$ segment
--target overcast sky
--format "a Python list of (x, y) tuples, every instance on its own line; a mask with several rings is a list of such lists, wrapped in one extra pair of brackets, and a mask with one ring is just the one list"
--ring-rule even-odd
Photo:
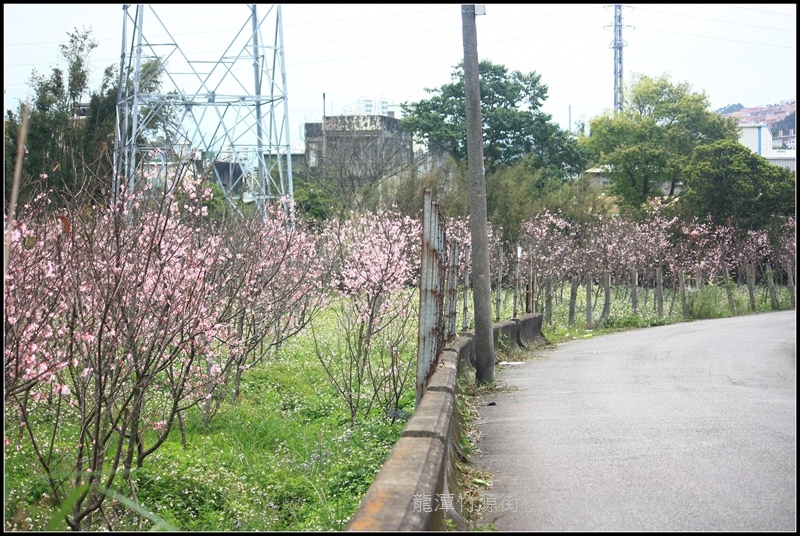
[[(393, 104), (427, 98), (426, 88), (437, 88), (449, 81), (454, 66), (463, 59), (461, 4), (286, 4), (281, 7), (290, 128), (293, 139), (299, 138), (304, 122), (319, 121), (323, 112), (323, 92), (328, 115), (336, 115), (353, 106), (358, 97), (382, 98)], [(623, 82), (627, 82), (633, 73), (670, 76), (674, 82), (688, 82), (696, 92), (705, 91), (714, 110), (731, 103), (755, 106), (796, 99), (796, 4), (632, 4), (623, 7)], [(486, 4), (486, 15), (476, 17), (479, 59), (487, 59), (513, 70), (539, 72), (550, 96), (542, 107), (565, 129), (613, 107), (614, 73), (613, 31), (614, 7), (607, 4)], [(66, 31), (89, 27), (100, 46), (92, 52), (90, 88), (98, 88), (105, 66), (120, 63), (123, 19), (122, 4), (4, 4), (4, 80), (5, 110), (28, 96), (28, 81), (33, 69), (45, 74), (61, 62), (58, 45), (67, 42)], [(241, 28), (248, 28), (250, 10), (243, 4), (153, 4), (153, 10), (180, 48), (191, 59), (195, 51), (220, 57)], [(259, 17), (278, 12), (274, 4), (258, 4)], [(262, 36), (267, 42), (275, 39), (274, 23), (263, 27)], [(147, 29), (156, 27), (154, 18), (145, 20), (143, 34), (153, 40)]]

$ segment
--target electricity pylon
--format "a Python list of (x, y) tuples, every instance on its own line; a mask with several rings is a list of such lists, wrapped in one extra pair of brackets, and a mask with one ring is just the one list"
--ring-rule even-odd
[[(115, 196), (123, 185), (133, 190), (145, 180), (160, 188), (171, 189), (187, 172), (203, 176), (218, 184), (229, 202), (237, 208), (252, 201), (262, 214), (271, 203), (292, 203), (293, 192), (281, 7), (272, 5), (260, 19), (255, 4), (241, 10), (241, 25), (227, 43), (217, 28), (236, 21), (239, 6), (218, 4), (213, 7), (186, 4), (180, 21), (213, 21), (215, 28), (203, 34), (200, 52), (182, 46), (160, 18), (152, 5), (123, 6), (122, 46), (117, 102), (117, 122), (114, 148)], [(269, 42), (262, 39), (262, 28), (271, 32)], [(204, 8), (218, 13), (203, 13)]]
[(618, 112), (622, 110), (623, 98), (622, 94), (623, 88), (623, 62), (622, 53), (625, 43), (622, 38), (622, 5), (616, 4), (614, 7), (614, 40), (611, 46), (614, 50), (614, 110)]

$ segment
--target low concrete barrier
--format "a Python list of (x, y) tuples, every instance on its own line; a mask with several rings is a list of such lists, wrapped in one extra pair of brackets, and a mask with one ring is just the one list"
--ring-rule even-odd
[(542, 331), (543, 315), (540, 313), (531, 313), (511, 320), (517, 323), (517, 329), (518, 343), (521, 347), (526, 348), (545, 341)]
[[(445, 348), (439, 357), (436, 369), (430, 379), (419, 405), (415, 410), (354, 515), (346, 527), (345, 531), (422, 531), (445, 530), (445, 518), (453, 520), (458, 528), (465, 529), (467, 524), (458, 510), (456, 457), (460, 453), (457, 440), (461, 430), (461, 422), (456, 406), (457, 376), (461, 359), (469, 359), (472, 336), (461, 336), (452, 345), (459, 349)], [(452, 497), (451, 506), (442, 502), (443, 497)]]
[(502, 347), (503, 348), (510, 351), (514, 351), (519, 349), (517, 334), (517, 323), (511, 320), (493, 324), (493, 332), (494, 348), (497, 349)]
[(392, 449), (387, 459), (366, 494), (354, 516), (345, 528), (346, 531), (417, 531), (440, 530), (444, 527), (440, 513), (436, 516), (422, 507), (422, 502), (416, 499), (423, 497), (431, 498), (443, 488), (444, 474), (443, 462), (445, 447), (438, 438), (428, 437), (400, 437)]
[(470, 366), (474, 368), (475, 364), (474, 345), (472, 340), (475, 335), (471, 332), (461, 333), (449, 346), (444, 347), (445, 350), (454, 350), (458, 355), (458, 370), (463, 370), (464, 367)]
[[(456, 338), (438, 357), (436, 369), (428, 382), (424, 395), (359, 506), (344, 531), (433, 531), (446, 529), (445, 519), (451, 519), (459, 530), (467, 530), (466, 522), (459, 509), (456, 458), (463, 458), (458, 441), (462, 428), (461, 415), (456, 406), (458, 375), (469, 367), (474, 367), (474, 333), (465, 333)], [(493, 324), (496, 349), (500, 333), (514, 350), (522, 345), (529, 346), (541, 337), (541, 314), (532, 314), (510, 321)], [(443, 498), (449, 498), (452, 502), (444, 503)]]

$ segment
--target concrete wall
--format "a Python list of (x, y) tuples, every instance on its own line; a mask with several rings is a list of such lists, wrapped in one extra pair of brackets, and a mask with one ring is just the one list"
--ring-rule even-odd
[[(456, 338), (439, 356), (437, 367), (429, 381), (419, 405), (410, 419), (345, 530), (350, 531), (429, 531), (445, 529), (445, 519), (451, 519), (459, 530), (467, 530), (467, 523), (459, 510), (456, 459), (465, 459), (458, 442), (462, 427), (461, 417), (456, 405), (458, 375), (474, 367), (474, 333), (465, 333)], [(542, 320), (541, 314), (530, 314), (510, 321), (493, 324), (495, 341), (502, 335), (518, 347), (530, 346), (542, 340), (541, 330)], [(440, 499), (451, 496), (453, 509), (445, 509)]]

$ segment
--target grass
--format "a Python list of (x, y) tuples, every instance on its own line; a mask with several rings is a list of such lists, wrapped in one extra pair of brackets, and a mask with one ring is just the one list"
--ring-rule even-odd
[[(199, 411), (190, 411), (186, 417), (187, 447), (182, 448), (179, 430), (175, 426), (167, 442), (132, 473), (134, 489), (122, 484), (121, 498), (107, 497), (103, 516), (94, 516), (93, 530), (137, 531), (170, 526), (183, 531), (318, 531), (343, 530), (406, 424), (375, 415), (350, 428), (349, 415), (309, 348), (309, 341), (301, 338), (285, 345), (276, 357), (244, 374), (238, 403), (224, 405), (207, 427)], [(5, 530), (44, 530), (53, 517), (53, 507), (44, 478), (38, 475), (37, 463), (24, 439), (7, 432), (5, 523)], [(123, 503), (132, 496), (150, 517)], [(71, 438), (65, 437), (58, 448), (68, 449)]]

